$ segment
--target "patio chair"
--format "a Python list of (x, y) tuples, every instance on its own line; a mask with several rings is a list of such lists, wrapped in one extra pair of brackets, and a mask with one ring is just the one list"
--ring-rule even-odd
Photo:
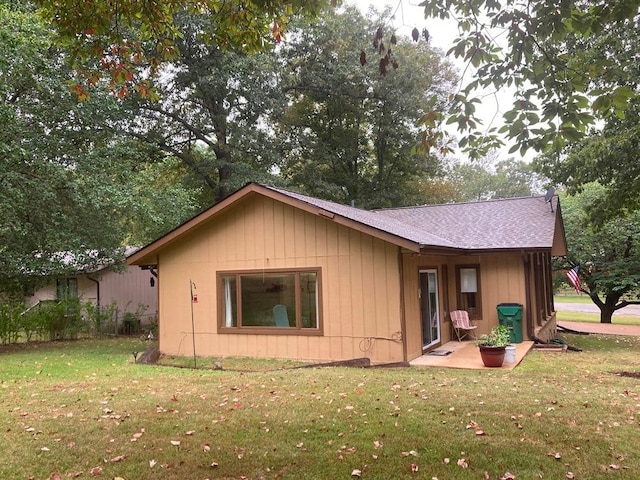
[(469, 319), (468, 311), (463, 310), (450, 311), (450, 316), (452, 323), (453, 328), (456, 335), (459, 341), (468, 336), (475, 340), (475, 337), (474, 331), (477, 327), (476, 325), (472, 325)]
[(286, 305), (279, 304), (273, 307), (273, 314), (276, 327), (290, 327), (287, 310)]

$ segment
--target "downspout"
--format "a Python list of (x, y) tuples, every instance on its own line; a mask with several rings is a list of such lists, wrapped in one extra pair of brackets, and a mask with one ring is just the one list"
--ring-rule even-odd
[(398, 247), (398, 261), (400, 281), (400, 310), (401, 332), (401, 336), (403, 355), (403, 361), (406, 362), (408, 361), (407, 347), (406, 324), (405, 297), (404, 278), (404, 274), (403, 259), (402, 254), (401, 247)]
[(87, 277), (88, 279), (96, 284), (96, 304), (98, 312), (100, 311), (101, 301), (100, 283), (98, 279), (92, 278), (92, 277), (88, 275)]
[(530, 279), (531, 267), (530, 256), (527, 254), (523, 254), (524, 258), (525, 291), (526, 307), (526, 315), (527, 335), (529, 339), (534, 340), (535, 338), (534, 331), (532, 323), (532, 318), (531, 311), (532, 307), (531, 294), (531, 283)]

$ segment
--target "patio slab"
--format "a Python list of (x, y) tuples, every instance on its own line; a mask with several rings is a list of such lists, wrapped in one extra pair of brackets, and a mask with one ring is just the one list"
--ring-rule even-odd
[(436, 355), (431, 353), (427, 353), (409, 362), (413, 366), (476, 369), (501, 370), (511, 370), (517, 366), (532, 348), (535, 342), (530, 341), (526, 341), (516, 344), (516, 361), (509, 363), (505, 362), (501, 368), (493, 368), (485, 367), (481, 359), (479, 350), (474, 341), (451, 341), (435, 349), (438, 352), (444, 352), (451, 351), (446, 355)]

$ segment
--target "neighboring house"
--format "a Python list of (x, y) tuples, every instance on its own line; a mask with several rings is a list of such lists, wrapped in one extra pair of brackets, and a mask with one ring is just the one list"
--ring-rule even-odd
[[(75, 273), (62, 277), (52, 277), (46, 285), (37, 289), (34, 293), (26, 298), (26, 306), (31, 307), (43, 301), (79, 298), (83, 302), (90, 302), (102, 308), (115, 307), (120, 323), (126, 313), (138, 313), (142, 312), (140, 320), (144, 323), (150, 323), (155, 321), (157, 310), (157, 292), (154, 275), (151, 271), (128, 266), (123, 269), (113, 269), (111, 264), (88, 271), (80, 265)], [(125, 255), (130, 255), (138, 249), (131, 247), (126, 250)], [(70, 258), (69, 262), (74, 263)]]
[(556, 332), (552, 290), (551, 257), (566, 255), (566, 242), (558, 198), (533, 197), (480, 202), (366, 211), (259, 184), (250, 184), (128, 257), (128, 264), (157, 269), (159, 304), (159, 344), (162, 354), (192, 355), (195, 344), (196, 355), (271, 357), (320, 361), (369, 357), (373, 363), (409, 361), (452, 339), (449, 310), (467, 309), (478, 325), (479, 335), (498, 323), (496, 305), (509, 302), (523, 304), (523, 339), (548, 338)]

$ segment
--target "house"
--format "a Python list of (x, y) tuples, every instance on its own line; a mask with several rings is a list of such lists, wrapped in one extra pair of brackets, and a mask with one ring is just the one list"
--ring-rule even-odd
[(159, 344), (162, 354), (193, 355), (214, 356), (244, 356), (322, 361), (369, 357), (373, 363), (409, 361), (453, 338), (448, 311), (465, 308), (476, 322), (480, 335), (499, 323), (496, 306), (501, 303), (521, 303), (524, 340), (554, 335), (555, 321), (552, 291), (551, 257), (566, 255), (566, 242), (558, 197), (551, 196), (366, 211), (280, 189), (252, 183), (128, 257), (128, 264), (158, 270)]
[[(144, 324), (155, 323), (158, 298), (152, 271), (143, 270), (136, 267), (114, 268), (112, 262), (97, 267), (88, 269), (79, 264), (74, 267), (75, 272), (64, 276), (50, 277), (46, 283), (27, 296), (25, 303), (28, 308), (50, 300), (64, 300), (72, 298), (78, 298), (83, 302), (90, 302), (102, 309), (112, 308), (114, 317), (112, 328), (120, 332), (129, 333), (124, 330), (138, 329), (138, 321)], [(136, 325), (125, 325), (124, 319), (132, 314), (135, 318)], [(138, 247), (130, 247), (125, 250), (125, 255), (130, 255), (136, 251)], [(63, 260), (70, 265), (74, 265), (74, 259), (68, 256)]]

